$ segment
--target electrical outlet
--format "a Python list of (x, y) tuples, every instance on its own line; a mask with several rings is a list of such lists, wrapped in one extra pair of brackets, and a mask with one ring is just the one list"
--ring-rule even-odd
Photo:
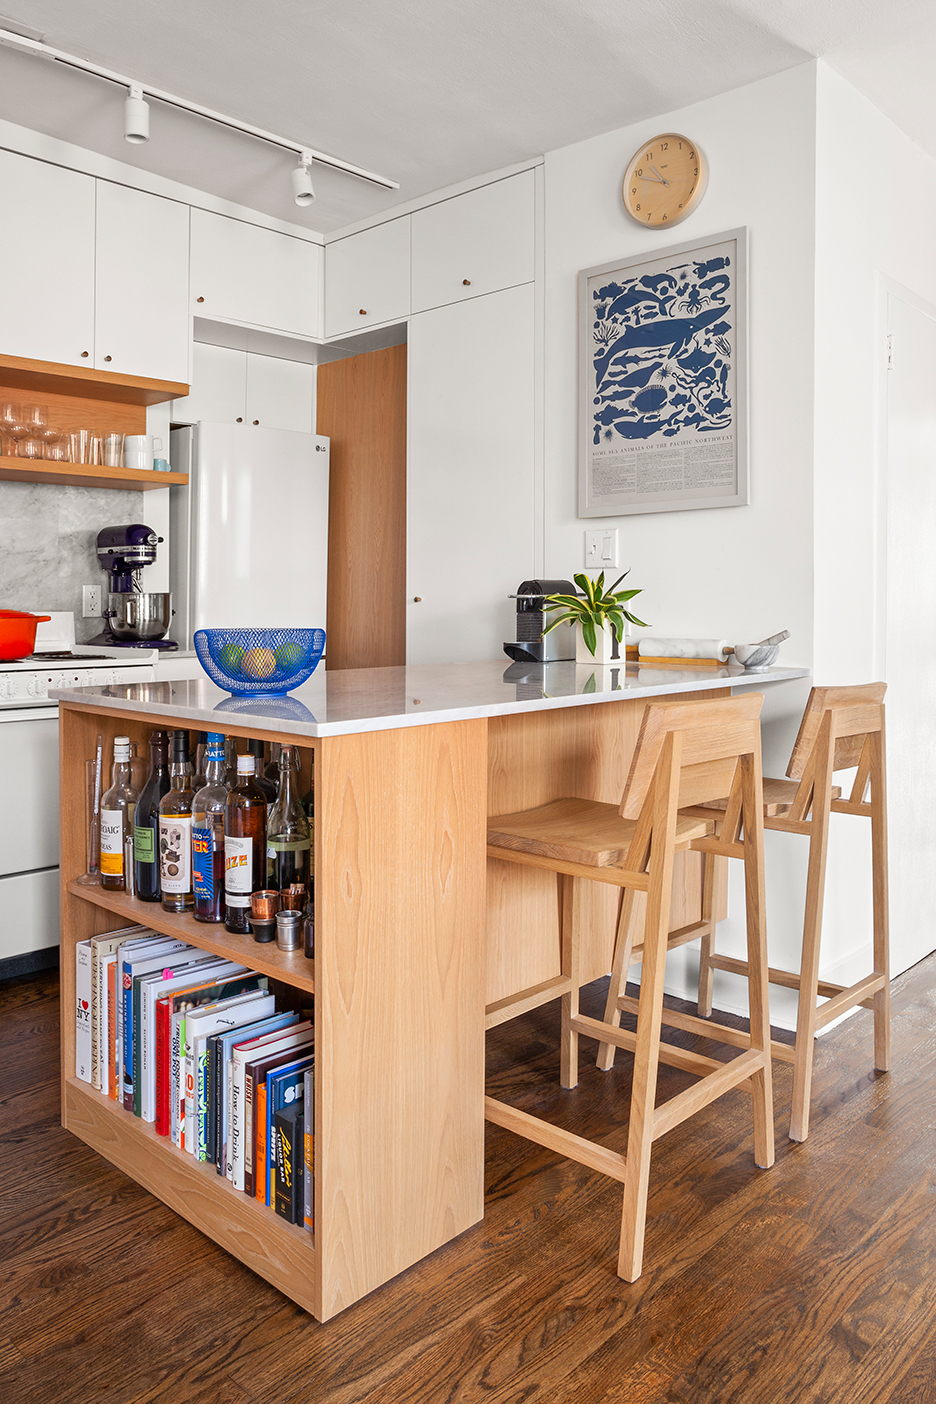
[(84, 585), (82, 589), (82, 618), (89, 618), (101, 617), (102, 607), (102, 589), (100, 585)]
[(616, 569), (619, 563), (618, 556), (618, 528), (603, 528), (585, 531), (585, 564), (587, 569)]

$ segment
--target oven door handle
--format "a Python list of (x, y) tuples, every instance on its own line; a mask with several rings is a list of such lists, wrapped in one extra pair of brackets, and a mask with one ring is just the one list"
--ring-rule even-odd
[(58, 722), (58, 708), (57, 704), (42, 706), (22, 706), (0, 707), (0, 724), (5, 723), (41, 720), (47, 720), (51, 722)]

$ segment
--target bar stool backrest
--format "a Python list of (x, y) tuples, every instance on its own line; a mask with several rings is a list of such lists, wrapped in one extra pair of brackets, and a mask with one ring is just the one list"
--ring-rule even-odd
[[(824, 712), (830, 708), (852, 708), (866, 703), (881, 704), (888, 684), (881, 682), (860, 685), (812, 688), (802, 719), (786, 773), (788, 778), (798, 780), (803, 778), (809, 757), (816, 743)], [(839, 736), (836, 741), (833, 764), (833, 770), (850, 769), (859, 764), (867, 732), (859, 732), (850, 736)]]
[(667, 736), (681, 732), (681, 747), (678, 808), (702, 804), (733, 792), (738, 758), (756, 746), (757, 727), (763, 702), (763, 694), (752, 693), (713, 700), (651, 703), (646, 707), (619, 812), (624, 819), (638, 819), (648, 798)]

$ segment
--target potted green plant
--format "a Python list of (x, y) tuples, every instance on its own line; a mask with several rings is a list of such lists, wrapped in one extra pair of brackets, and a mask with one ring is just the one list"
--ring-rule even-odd
[[(624, 663), (625, 654), (626, 620), (644, 628), (646, 624), (623, 607), (642, 590), (634, 589), (618, 591), (617, 587), (630, 571), (624, 572), (606, 592), (604, 585), (604, 571), (594, 581), (582, 572), (572, 577), (583, 593), (575, 596), (558, 594), (547, 596), (544, 602), (548, 612), (559, 611), (544, 630), (544, 634), (565, 622), (576, 626), (576, 662), (604, 665)], [(612, 658), (615, 637), (619, 645), (619, 659)]]

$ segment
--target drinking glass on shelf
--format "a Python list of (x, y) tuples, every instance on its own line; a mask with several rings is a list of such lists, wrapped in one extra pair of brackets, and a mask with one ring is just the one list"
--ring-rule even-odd
[(100, 885), (100, 801), (102, 789), (102, 750), (101, 739), (99, 735), (96, 758), (85, 761), (86, 775), (86, 873), (77, 879), (78, 884), (86, 886)]
[(47, 424), (32, 436), (41, 442), (44, 450), (43, 455), (47, 459), (57, 456), (49, 451), (52, 447), (63, 442), (66, 433), (61, 429)]
[(43, 455), (46, 460), (59, 462), (68, 461), (69, 449), (66, 439), (67, 436), (62, 435), (58, 442), (44, 442), (44, 451)]
[(92, 462), (93, 441), (94, 437), (91, 430), (86, 429), (79, 429), (72, 432), (69, 436), (69, 461), (81, 464), (88, 464)]
[(29, 431), (22, 420), (20, 404), (4, 401), (0, 406), (0, 432), (8, 441), (7, 447), (11, 456), (15, 455), (17, 442), (21, 439), (28, 437)]
[(107, 466), (124, 467), (124, 433), (109, 433), (102, 438), (103, 457), (103, 464)]
[(42, 459), (44, 446), (40, 438), (29, 437), (18, 440), (16, 452), (16, 456), (29, 459)]
[(48, 426), (48, 407), (39, 405), (22, 405), (22, 421), (27, 427), (28, 432), (31, 437), (41, 437), (41, 432)]

